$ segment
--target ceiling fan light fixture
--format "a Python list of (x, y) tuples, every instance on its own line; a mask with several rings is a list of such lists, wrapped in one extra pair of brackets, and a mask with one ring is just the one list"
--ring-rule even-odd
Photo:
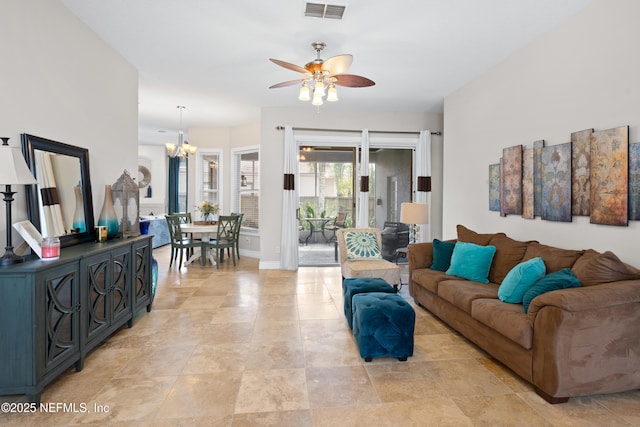
[(312, 101), (312, 105), (316, 106), (320, 106), (323, 105), (322, 95), (318, 95), (314, 92), (313, 100)]
[(301, 86), (298, 98), (301, 101), (308, 101), (311, 99), (310, 96), (310, 92), (309, 87), (307, 81), (303, 81), (302, 86)]
[(337, 90), (334, 84), (332, 83), (329, 87), (326, 100), (329, 102), (333, 102), (338, 101), (338, 100)]
[(319, 95), (317, 96), (324, 97), (326, 93), (325, 90), (325, 86), (322, 80), (316, 80), (315, 86), (314, 89), (314, 97), (315, 97), (317, 93)]

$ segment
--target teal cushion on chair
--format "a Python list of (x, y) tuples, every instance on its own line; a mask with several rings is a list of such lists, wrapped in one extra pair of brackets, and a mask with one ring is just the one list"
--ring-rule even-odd
[(544, 262), (539, 256), (518, 264), (509, 271), (500, 285), (498, 292), (498, 297), (502, 302), (521, 304), (526, 291), (538, 280), (545, 276), (546, 270)]
[(451, 266), (447, 269), (446, 274), (482, 283), (489, 283), (488, 276), (492, 261), (496, 250), (495, 246), (482, 246), (471, 243), (458, 241), (455, 245), (451, 259)]
[(433, 257), (432, 264), (429, 269), (436, 270), (446, 272), (450, 266), (451, 259), (455, 246), (455, 242), (441, 241), (437, 239), (433, 239)]

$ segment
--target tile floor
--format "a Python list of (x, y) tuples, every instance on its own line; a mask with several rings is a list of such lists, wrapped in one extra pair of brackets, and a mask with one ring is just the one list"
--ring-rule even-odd
[[(87, 357), (82, 373), (71, 370), (44, 390), (42, 402), (75, 404), (78, 411), (86, 404), (89, 413), (69, 412), (0, 415), (0, 426), (66, 426), (75, 425), (130, 426), (413, 426), (447, 425), (456, 426), (640, 426), (640, 391), (608, 395), (573, 398), (567, 404), (549, 405), (535, 394), (531, 387), (422, 309), (416, 308), (415, 354), (406, 363), (391, 359), (375, 359), (370, 363), (363, 363), (342, 312), (341, 285), (339, 267), (307, 267), (295, 272), (258, 269), (258, 260), (243, 257), (236, 268), (226, 261), (219, 270), (197, 264), (181, 269), (168, 269), (168, 247), (153, 251), (160, 264), (159, 284), (152, 313), (141, 312), (131, 329), (123, 328)], [(19, 401), (24, 397), (3, 396), (1, 402)], [(411, 302), (404, 287), (401, 293)], [(94, 405), (108, 410), (94, 411)]]

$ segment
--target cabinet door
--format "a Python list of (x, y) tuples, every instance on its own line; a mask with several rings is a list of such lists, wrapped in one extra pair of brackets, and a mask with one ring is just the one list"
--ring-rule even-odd
[(88, 342), (97, 337), (105, 330), (109, 328), (109, 312), (110, 304), (109, 299), (110, 277), (110, 260), (111, 258), (109, 253), (104, 253), (89, 257), (81, 262), (81, 269), (83, 277), (86, 310), (84, 310), (83, 335)]
[(130, 318), (132, 315), (129, 283), (131, 279), (131, 259), (132, 257), (130, 245), (112, 253), (112, 279), (110, 285), (110, 310), (112, 323), (120, 323), (119, 320), (123, 318)]
[(78, 263), (70, 263), (39, 272), (36, 281), (39, 296), (35, 300), (45, 301), (40, 308), (41, 321), (36, 322), (44, 327), (38, 329), (38, 340), (41, 344), (37, 346), (38, 358), (39, 378), (71, 359), (79, 360), (80, 333), (79, 328), (80, 308)]
[(150, 239), (146, 239), (133, 244), (133, 251), (135, 255), (134, 262), (133, 303), (134, 313), (141, 309), (143, 306), (147, 305), (147, 311), (151, 310), (152, 295), (151, 294), (151, 272), (152, 268), (151, 259), (151, 248)]

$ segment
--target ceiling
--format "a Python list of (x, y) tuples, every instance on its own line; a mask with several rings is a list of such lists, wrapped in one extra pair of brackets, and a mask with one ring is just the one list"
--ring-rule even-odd
[(316, 57), (311, 42), (324, 41), (327, 46), (321, 56), (325, 60), (334, 55), (349, 53), (355, 56), (349, 73), (365, 76), (377, 84), (367, 88), (339, 88), (339, 102), (325, 104), (319, 109), (408, 112), (442, 112), (444, 97), (542, 34), (587, 6), (591, 0), (363, 0), (329, 1), (330, 4), (347, 5), (343, 20), (304, 17), (305, 0), (59, 0), (73, 13), (133, 65), (139, 71), (139, 135), (141, 143), (161, 143), (175, 139), (179, 124), (178, 105), (184, 105), (183, 128), (198, 126), (233, 126), (256, 120), (262, 107), (289, 107), (315, 110), (311, 103), (297, 100), (298, 86), (268, 89), (273, 84), (298, 78), (299, 74), (269, 62), (271, 57), (302, 66)]

